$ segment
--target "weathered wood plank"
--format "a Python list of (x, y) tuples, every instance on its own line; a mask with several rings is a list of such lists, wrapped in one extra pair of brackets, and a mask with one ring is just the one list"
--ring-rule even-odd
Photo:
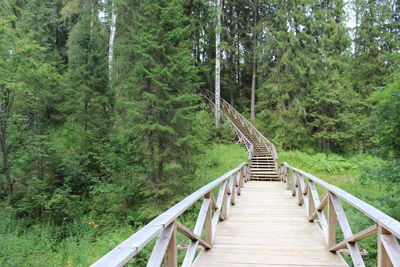
[(342, 241), (331, 247), (329, 250), (332, 252), (336, 251), (347, 246), (347, 243), (356, 242), (373, 235), (377, 233), (377, 225), (375, 224), (364, 230), (359, 232), (360, 233), (355, 234), (348, 238), (346, 238)]
[(207, 249), (211, 249), (212, 247), (212, 243), (202, 240), (199, 236), (195, 234), (185, 226), (178, 221), (176, 222), (177, 226), (177, 230), (184, 235), (193, 241), (199, 241), (199, 245)]

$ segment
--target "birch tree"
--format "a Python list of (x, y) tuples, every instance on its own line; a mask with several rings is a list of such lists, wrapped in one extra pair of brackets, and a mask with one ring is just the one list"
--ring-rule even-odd
[(257, 35), (256, 30), (258, 15), (258, 5), (257, 0), (254, 5), (254, 9), (253, 18), (254, 19), (253, 26), (253, 55), (252, 70), (252, 74), (251, 95), (251, 120), (254, 121), (256, 120), (255, 111), (255, 98), (256, 82), (257, 62), (257, 54), (256, 56), (257, 50), (256, 52), (257, 46)]
[(221, 0), (216, 0), (217, 18), (216, 28), (215, 32), (216, 36), (216, 49), (215, 70), (215, 119), (216, 127), (218, 128), (220, 124), (220, 112), (221, 114), (220, 107), (220, 44), (221, 24), (222, 2)]
[(114, 49), (114, 45), (116, 30), (116, 22), (117, 18), (115, 1), (112, 1), (111, 6), (111, 20), (110, 27), (109, 46), (108, 64), (109, 74), (109, 79), (110, 83), (112, 81), (113, 73), (113, 69)]

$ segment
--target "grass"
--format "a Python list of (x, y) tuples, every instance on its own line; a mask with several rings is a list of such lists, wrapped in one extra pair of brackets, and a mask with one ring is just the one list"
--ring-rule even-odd
[(206, 154), (202, 155), (199, 160), (200, 163), (195, 175), (196, 179), (191, 183), (192, 192), (221, 176), (230, 170), (236, 167), (243, 162), (247, 161), (247, 153), (245, 149), (241, 146), (236, 144), (214, 144), (209, 149)]
[[(22, 218), (16, 218), (11, 210), (3, 208), (0, 212), (0, 266), (87, 266), (103, 255), (138, 230), (127, 224), (112, 228), (103, 228), (94, 224), (90, 224), (90, 220), (82, 218), (79, 222), (69, 225), (67, 229), (60, 229), (54, 226), (41, 224), (27, 226), (27, 222)], [(244, 148), (236, 144), (215, 144), (210, 147), (204, 155), (199, 155), (199, 166), (195, 174), (196, 179), (191, 182), (190, 187), (192, 192), (215, 179), (247, 160), (247, 155)], [(188, 226), (192, 226), (197, 215), (197, 206), (182, 218)], [(146, 247), (143, 252), (143, 256), (131, 262), (132, 266), (141, 266), (144, 262), (140, 259), (149, 254), (150, 248)]]

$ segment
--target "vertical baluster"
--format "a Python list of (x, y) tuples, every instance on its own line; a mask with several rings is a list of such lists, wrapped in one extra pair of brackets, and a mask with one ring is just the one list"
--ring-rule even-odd
[[(213, 242), (212, 223), (212, 219), (213, 205), (209, 205), (205, 221), (205, 241), (212, 245)], [(207, 193), (205, 197), (210, 199), (213, 197), (211, 191), (208, 193)]]
[(382, 243), (381, 239), (381, 235), (387, 234), (391, 234), (387, 230), (380, 225), (378, 225), (378, 233), (377, 237), (378, 247), (378, 267), (391, 267), (393, 266), (383, 244)]
[(308, 191), (307, 189), (308, 197), (308, 213), (307, 218), (309, 218), (313, 213), (316, 207), (315, 206), (313, 195), (312, 189), (311, 187), (312, 181), (309, 180), (308, 183)]
[(297, 177), (295, 171), (292, 170), (292, 188), (293, 186), (292, 191), (292, 196), (296, 196), (296, 191)]
[(230, 179), (230, 183), (231, 185), (230, 184), (231, 189), (230, 202), (231, 205), (235, 205), (236, 201), (236, 173), (232, 175)]
[(229, 184), (227, 180), (224, 184), (225, 189), (224, 190), (223, 200), (222, 203), (221, 208), (222, 210), (220, 218), (222, 220), (226, 220), (227, 218), (228, 213), (227, 208), (227, 204), (228, 190)]
[(328, 202), (328, 247), (331, 247), (336, 244), (336, 215), (331, 196), (331, 194), (329, 191)]
[(244, 168), (242, 167), (239, 174), (240, 175), (239, 178), (239, 184), (238, 191), (238, 195), (241, 195), (241, 188), (243, 188), (244, 178)]
[(174, 227), (172, 235), (168, 244), (166, 252), (164, 256), (164, 266), (167, 267), (177, 267), (177, 241), (176, 228), (176, 224), (174, 221), (173, 226)]

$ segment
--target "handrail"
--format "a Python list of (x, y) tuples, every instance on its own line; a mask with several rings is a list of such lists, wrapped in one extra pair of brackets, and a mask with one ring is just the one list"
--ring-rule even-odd
[[(239, 112), (231, 105), (225, 100), (221, 97), (221, 106), (223, 107), (225, 106), (228, 112), (231, 110), (232, 115), (236, 117), (237, 116), (239, 117), (241, 121), (245, 123), (250, 130), (255, 132), (257, 138), (260, 142), (264, 142), (269, 152), (271, 153), (274, 160), (276, 169), (277, 169), (278, 155), (275, 145), (271, 142), (255, 127)], [(210, 103), (210, 104), (214, 109), (213, 102), (214, 94), (210, 91), (206, 89), (204, 89), (202, 93)]]
[[(341, 189), (322, 180), (306, 172), (291, 166), (285, 162), (280, 167), (281, 180), (287, 184), (286, 188), (292, 190), (292, 195), (296, 197), (299, 205), (304, 205), (306, 210), (307, 219), (311, 222), (318, 218), (320, 227), (324, 234), (328, 247), (329, 251), (333, 252), (340, 251), (341, 248), (347, 247), (354, 265), (357, 266), (365, 266), (364, 262), (361, 256), (359, 244), (356, 242), (375, 234), (378, 234), (378, 261), (379, 266), (393, 266), (382, 264), (391, 262), (394, 266), (400, 266), (400, 246), (396, 238), (400, 238), (400, 222), (391, 217), (374, 207)], [(353, 233), (346, 217), (341, 201), (343, 201), (355, 208), (376, 223), (376, 224), (356, 234)], [(336, 244), (336, 224), (337, 220), (344, 236), (344, 240)], [(320, 201), (316, 185), (318, 185), (327, 190), (324, 199)], [(327, 208), (328, 218), (325, 217), (324, 207)], [(289, 176), (289, 169), (291, 173)]]
[[(249, 158), (250, 160), (253, 155), (254, 149), (252, 144), (245, 135), (231, 120), (223, 111), (222, 114), (230, 123), (230, 124), (234, 129), (234, 130), (238, 136), (239, 140), (239, 142), (243, 142), (249, 155)], [(214, 101), (205, 94), (203, 95), (208, 102), (209, 106), (213, 109), (215, 108), (213, 102)], [(224, 100), (222, 99), (222, 101), (226, 101)]]
[[(193, 261), (198, 244), (209, 250), (213, 243), (217, 225), (219, 221), (227, 218), (229, 214), (229, 206), (235, 204), (235, 196), (239, 196), (244, 183), (249, 180), (248, 162), (244, 162), (234, 169), (226, 173), (220, 177), (199, 189), (163, 213), (142, 228), (90, 266), (97, 267), (104, 266), (123, 266), (152, 240), (159, 235), (161, 235), (153, 249), (153, 253), (148, 262), (148, 266), (160, 266), (164, 257), (164, 266), (176, 266), (176, 233), (178, 231), (187, 236), (191, 241), (190, 245), (187, 251), (183, 266), (190, 266)], [(193, 233), (176, 220), (178, 217), (204, 196), (204, 200), (196, 223)], [(212, 190), (218, 187), (220, 186), (217, 200), (215, 201)], [(205, 224), (206, 240), (201, 240), (201, 231)], [(169, 245), (171, 242), (175, 244)]]

